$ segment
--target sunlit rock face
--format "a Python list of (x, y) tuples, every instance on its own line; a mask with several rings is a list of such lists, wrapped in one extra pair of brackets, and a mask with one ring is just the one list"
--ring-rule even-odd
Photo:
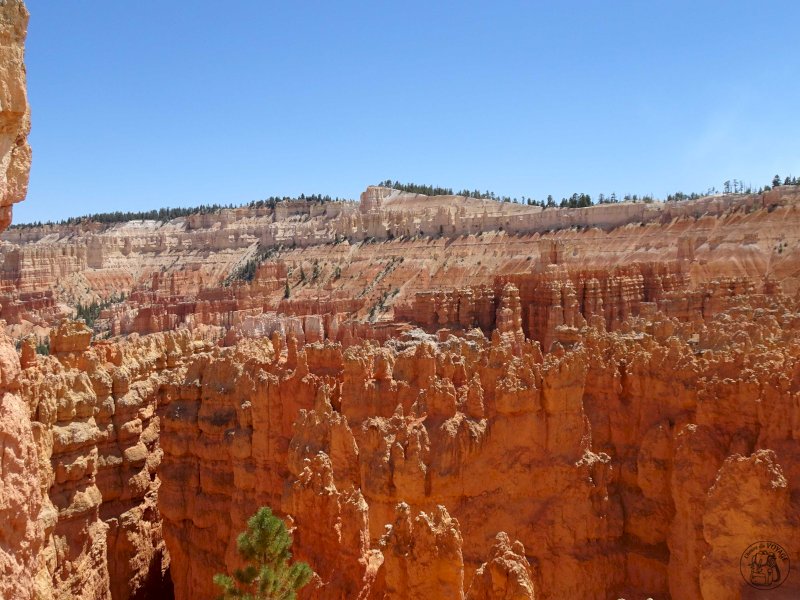
[[(506, 233), (283, 248), (257, 266), (252, 281), (185, 289), (189, 275), (157, 275), (102, 313), (92, 326), (37, 313), (49, 329), (50, 356), (38, 355), (34, 338), (3, 354), (4, 420), (14, 440), (6, 505), (20, 516), (7, 564), (21, 574), (12, 584), (54, 598), (138, 598), (170, 594), (185, 600), (216, 597), (212, 575), (237, 568), (236, 537), (257, 507), (268, 504), (291, 525), (295, 556), (310, 563), (316, 574), (303, 598), (692, 598), (749, 597), (751, 566), (740, 559), (755, 542), (768, 541), (791, 557), (799, 554), (798, 536), (800, 351), (798, 195), (791, 188), (745, 197), (712, 215), (659, 220), (607, 230), (562, 230), (546, 235), (510, 236)], [(400, 219), (416, 219), (415, 199), (384, 194), (364, 214), (391, 210)], [(795, 598), (800, 590), (789, 576), (774, 593)]]
[(0, 6), (0, 230), (6, 229), (11, 222), (12, 205), (23, 200), (27, 192), (31, 158), (31, 151), (27, 138), (30, 128), (30, 114), (27, 100), (26, 79), (24, 60), (24, 44), (27, 32), (28, 13), (22, 0), (6, 0)]
[[(114, 335), (154, 333), (181, 326), (211, 325), (235, 329), (230, 340), (270, 328), (261, 321), (275, 314), (315, 318), (340, 341), (377, 334), (343, 322), (353, 314), (362, 322), (414, 322), (428, 328), (477, 326), (489, 333), (506, 282), (518, 288), (523, 331), (549, 351), (558, 326), (580, 327), (584, 320), (598, 315), (612, 328), (650, 304), (685, 320), (722, 310), (727, 297), (746, 291), (762, 291), (766, 283), (780, 281), (781, 291), (792, 295), (800, 288), (797, 261), (799, 186), (784, 186), (764, 194), (718, 196), (685, 202), (605, 204), (581, 209), (551, 209), (452, 196), (429, 197), (371, 186), (358, 202), (291, 201), (184, 216), (167, 221), (88, 222), (12, 228), (0, 235), (0, 314), (11, 336), (46, 335), (49, 326), (74, 313), (68, 307), (103, 302), (97, 330)], [(266, 258), (251, 271), (247, 286), (235, 275), (257, 257)], [(325, 315), (340, 314), (335, 324)], [(124, 295), (125, 303), (110, 302)]]
[[(499, 310), (507, 311), (490, 337), (477, 330), (441, 337), (412, 331), (385, 342), (299, 344), (294, 336), (241, 340), (231, 347), (192, 345), (195, 350), (159, 373), (160, 458), (158, 503), (177, 598), (214, 597), (210, 574), (236, 568), (235, 539), (255, 505), (268, 504), (286, 516), (294, 528), (295, 555), (311, 563), (318, 576), (308, 598), (500, 598), (731, 597), (748, 587), (733, 556), (761, 537), (772, 538), (790, 554), (797, 552), (797, 507), (790, 499), (798, 487), (796, 418), (800, 354), (798, 302), (785, 296), (740, 298), (737, 305), (702, 323), (698, 341), (695, 326), (657, 312), (624, 320), (620, 332), (582, 326), (576, 341), (543, 354), (537, 342), (519, 336), (515, 291), (507, 285)], [(791, 578), (782, 585), (788, 594), (798, 593)]]
[(207, 349), (211, 346), (184, 334), (159, 334), (125, 344), (95, 344), (90, 347), (85, 324), (65, 323), (55, 329), (51, 356), (40, 356), (23, 349), (23, 368), (19, 376), (20, 394), (33, 419), (42, 502), (38, 521), (44, 529), (44, 541), (39, 555), (41, 571), (36, 583), (40, 598), (130, 598), (167, 597), (172, 592), (168, 574), (169, 560), (162, 533), (162, 522), (157, 503), (160, 483), (157, 474), (162, 452), (159, 446), (160, 420), (156, 411), (164, 369), (176, 366), (177, 356), (189, 358), (194, 347)]
[[(39, 517), (42, 506), (42, 492), (39, 480), (39, 468), (35, 435), (32, 428), (28, 408), (18, 394), (20, 362), (12, 340), (2, 335), (0, 339), (0, 598), (32, 598), (35, 577), (40, 565), (40, 555), (44, 538), (44, 529)], [(0, 3), (0, 232), (11, 223), (12, 205), (25, 197), (28, 183), (31, 153), (27, 138), (30, 127), (29, 110), (27, 102), (24, 58), (24, 43), (27, 31), (28, 11), (20, 0), (8, 0)]]

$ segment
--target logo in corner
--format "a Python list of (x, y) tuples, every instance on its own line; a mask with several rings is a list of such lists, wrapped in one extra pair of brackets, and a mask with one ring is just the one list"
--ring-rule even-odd
[(757, 589), (767, 590), (779, 587), (788, 577), (790, 566), (789, 556), (782, 546), (774, 542), (768, 541), (760, 541), (752, 544), (743, 552), (740, 561), (740, 571), (745, 581), (751, 586)]

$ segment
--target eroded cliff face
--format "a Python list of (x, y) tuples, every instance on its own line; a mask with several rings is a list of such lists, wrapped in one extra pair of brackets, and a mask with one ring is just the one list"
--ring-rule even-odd
[[(315, 598), (745, 598), (751, 590), (740, 557), (751, 543), (768, 539), (797, 556), (800, 358), (794, 191), (775, 190), (768, 206), (734, 205), (719, 215), (618, 228), (511, 237), (499, 231), (453, 239), (439, 237), (277, 250), (257, 268), (253, 281), (186, 294), (180, 274), (162, 274), (102, 315), (96, 330), (127, 335), (95, 342), (86, 326), (66, 322), (50, 330), (51, 356), (37, 356), (31, 337), (20, 348), (21, 373), (12, 385), (33, 420), (25, 451), (18, 453), (17, 473), (37, 473), (14, 486), (25, 491), (31, 543), (12, 554), (26, 564), (40, 598), (133, 598), (172, 593), (178, 598), (214, 598), (212, 574), (236, 568), (235, 538), (257, 506), (270, 505), (293, 527), (295, 555), (309, 562), (318, 575), (303, 595)], [(774, 594), (800, 595), (796, 580), (788, 578)]]
[(1, 340), (3, 390), (0, 399), (0, 488), (0, 596), (7, 598), (31, 598), (34, 576), (38, 567), (43, 538), (42, 526), (38, 521), (42, 499), (40, 490), (37, 451), (27, 407), (16, 393), (18, 386), (16, 380), (19, 370), (19, 360), (9, 339)]
[(24, 43), (27, 32), (28, 13), (22, 0), (8, 0), (0, 6), (0, 152), (0, 231), (6, 229), (11, 221), (12, 205), (24, 199), (27, 191), (31, 158), (31, 151), (27, 138), (30, 128), (30, 115), (27, 99), (26, 76), (24, 62)]
[[(50, 379), (37, 384), (22, 377), (39, 422), (53, 439), (50, 461), (63, 474), (47, 481), (58, 513), (53, 545), (58, 549), (59, 530), (78, 518), (83, 530), (105, 542), (102, 514), (107, 503), (118, 512), (129, 547), (79, 554), (90, 573), (117, 570), (125, 583), (138, 581), (125, 557), (138, 556), (140, 577), (149, 573), (160, 546), (160, 522), (152, 499), (157, 491), (178, 597), (212, 596), (209, 574), (235, 565), (234, 537), (254, 505), (269, 503), (294, 519), (297, 553), (311, 562), (322, 580), (317, 597), (457, 597), (464, 592), (485, 594), (492, 568), (513, 572), (518, 589), (537, 588), (541, 597), (601, 597), (627, 591), (690, 597), (721, 579), (733, 590), (742, 582), (727, 577), (714, 549), (727, 558), (746, 537), (772, 535), (791, 553), (795, 510), (786, 471), (797, 448), (793, 428), (797, 382), (785, 376), (797, 374), (796, 305), (774, 297), (767, 309), (743, 305), (702, 325), (696, 342), (694, 326), (659, 314), (625, 321), (625, 334), (584, 327), (580, 346), (544, 355), (522, 335), (518, 293), (507, 285), (497, 332), (489, 341), (479, 331), (440, 340), (417, 333), (381, 346), (314, 343), (301, 348), (293, 337), (243, 341), (226, 349), (180, 334), (164, 334), (88, 348), (88, 334), (79, 327), (63, 327), (54, 337), (54, 358), (25, 357), (25, 377), (52, 371)], [(499, 530), (521, 541), (494, 549)], [(149, 537), (140, 532), (148, 506), (153, 519)], [(61, 581), (66, 596), (87, 589)], [(56, 551), (56, 572), (71, 562)], [(741, 525), (739, 533), (719, 526), (732, 520)], [(739, 322), (749, 322), (749, 335), (742, 337)], [(128, 511), (120, 510), (119, 499), (130, 501)], [(770, 504), (764, 517), (757, 504)]]
[(188, 333), (154, 336), (120, 345), (100, 344), (89, 347), (91, 332), (81, 323), (65, 323), (51, 335), (51, 356), (38, 356), (30, 344), (22, 348), (21, 394), (32, 416), (38, 452), (40, 489), (44, 502), (38, 521), (45, 529), (37, 591), (37, 598), (143, 598), (172, 593), (167, 572), (169, 561), (163, 539), (161, 519), (157, 503), (159, 481), (156, 474), (162, 452), (158, 444), (160, 425), (156, 410), (164, 370), (174, 367), (178, 357), (190, 357), (196, 349), (209, 349), (210, 343), (188, 337)]
[[(606, 301), (591, 310), (605, 311), (610, 322), (631, 303), (720, 281), (748, 280), (760, 287), (765, 277), (780, 280), (783, 292), (794, 294), (800, 284), (797, 262), (799, 188), (791, 186), (756, 195), (731, 195), (677, 203), (603, 205), (582, 209), (546, 209), (458, 197), (428, 197), (369, 187), (359, 203), (286, 201), (272, 207), (225, 209), (213, 214), (193, 215), (166, 222), (134, 221), (112, 225), (93, 223), (16, 228), (5, 233), (0, 248), (0, 314), (14, 338), (33, 331), (42, 337), (59, 316), (74, 316), (76, 304), (110, 300), (124, 293), (127, 301), (110, 305), (102, 314), (100, 330), (113, 335), (156, 332), (185, 323), (231, 326), (268, 311), (299, 315), (335, 313), (372, 321), (409, 320), (419, 312), (425, 326), (447, 324), (452, 309), (461, 310), (456, 320), (491, 318), (491, 294), (500, 291), (505, 279), (534, 274), (539, 278), (516, 282), (523, 298), (524, 324), (528, 327), (527, 303), (535, 294), (573, 296), (581, 308), (587, 302)], [(255, 274), (255, 284), (242, 289), (228, 278), (251, 259), (268, 255)], [(537, 319), (558, 319), (544, 305)], [(439, 292), (457, 296), (443, 304), (435, 297)], [(287, 281), (291, 289), (290, 299), (283, 297)]]
[[(34, 578), (38, 568), (43, 539), (43, 528), (37, 518), (43, 505), (39, 481), (37, 446), (27, 407), (18, 394), (20, 363), (12, 341), (3, 335), (0, 339), (0, 598), (31, 598)], [(22, 200), (26, 194), (30, 164), (30, 148), (26, 140), (30, 126), (23, 55), (29, 14), (20, 0), (8, 0), (0, 4), (0, 232), (11, 222), (12, 205)]]
[[(234, 539), (256, 507), (267, 503), (286, 517), (294, 530), (295, 556), (309, 562), (318, 574), (306, 598), (602, 598), (615, 597), (738, 598), (750, 590), (740, 571), (740, 556), (753, 541), (772, 540), (793, 557), (798, 554), (798, 474), (800, 339), (797, 301), (784, 296), (740, 296), (727, 310), (705, 321), (682, 321), (658, 311), (626, 318), (614, 332), (600, 319), (579, 328), (579, 340), (546, 353), (523, 333), (518, 290), (506, 285), (490, 338), (477, 329), (432, 335), (413, 329), (384, 343), (298, 342), (294, 335), (242, 340), (227, 348), (188, 329), (86, 346), (88, 339), (79, 326), (62, 326), (52, 357), (23, 353), (22, 399), (35, 403), (38, 450), (51, 449), (40, 469), (43, 494), (54, 506), (45, 549), (55, 597), (130, 597), (166, 585), (167, 556), (176, 598), (214, 598), (212, 574), (237, 567)], [(791, 577), (776, 592), (796, 596), (800, 587)]]
[[(796, 305), (784, 299), (763, 310), (740, 306), (738, 317), (751, 319), (751, 336), (743, 337), (728, 313), (701, 326), (701, 340), (695, 344), (693, 329), (659, 313), (650, 319), (628, 319), (624, 335), (585, 327), (580, 345), (545, 355), (512, 329), (487, 341), (477, 330), (463, 338), (409, 338), (381, 346), (309, 345), (277, 357), (270, 342), (244, 342), (188, 366), (179, 390), (171, 388), (164, 406), (161, 506), (170, 549), (178, 597), (211, 595), (208, 581), (195, 566), (195, 558), (212, 570), (235, 566), (234, 537), (254, 503), (267, 503), (292, 516), (298, 555), (311, 562), (324, 584), (313, 597), (459, 597), (467, 591), (472, 597), (608, 598), (617, 595), (694, 598), (735, 597), (749, 589), (739, 572), (739, 558), (749, 544), (763, 537), (780, 543), (791, 556), (797, 552), (797, 479), (793, 475), (797, 446), (798, 347)], [(791, 580), (784, 584), (784, 593), (799, 593)]]

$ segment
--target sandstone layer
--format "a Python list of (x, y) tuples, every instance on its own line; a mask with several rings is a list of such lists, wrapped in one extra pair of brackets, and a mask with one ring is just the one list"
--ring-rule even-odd
[(0, 231), (6, 229), (11, 221), (12, 205), (24, 199), (27, 191), (31, 158), (31, 151), (27, 138), (30, 128), (30, 114), (27, 99), (26, 76), (24, 61), (24, 43), (27, 33), (28, 13), (22, 0), (6, 0), (0, 7)]

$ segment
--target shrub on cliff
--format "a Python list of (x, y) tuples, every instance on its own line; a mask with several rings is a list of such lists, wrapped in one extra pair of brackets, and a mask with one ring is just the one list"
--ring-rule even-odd
[(121, 302), (125, 299), (125, 295), (121, 293), (118, 297), (115, 292), (107, 299), (100, 302), (94, 301), (89, 304), (84, 305), (79, 302), (76, 306), (76, 319), (83, 319), (86, 324), (89, 328), (93, 328), (96, 320), (99, 318), (101, 311), (116, 303)]
[(50, 355), (50, 343), (49, 338), (45, 338), (44, 341), (39, 341), (36, 345), (36, 353), (42, 355)]
[(216, 574), (213, 580), (215, 584), (223, 589), (222, 600), (235, 599), (270, 600), (294, 600), (297, 592), (309, 582), (313, 574), (308, 564), (302, 562), (290, 563), (292, 555), (290, 551), (292, 540), (283, 521), (274, 515), (269, 507), (261, 507), (248, 521), (248, 529), (237, 537), (237, 548), (239, 555), (246, 563), (245, 567), (234, 572), (233, 577), (223, 574)]
[(250, 282), (254, 280), (258, 267), (264, 262), (280, 251), (280, 247), (263, 247), (259, 244), (254, 255), (242, 265), (238, 266), (235, 270), (230, 273), (223, 282), (223, 286), (228, 286), (235, 281)]

